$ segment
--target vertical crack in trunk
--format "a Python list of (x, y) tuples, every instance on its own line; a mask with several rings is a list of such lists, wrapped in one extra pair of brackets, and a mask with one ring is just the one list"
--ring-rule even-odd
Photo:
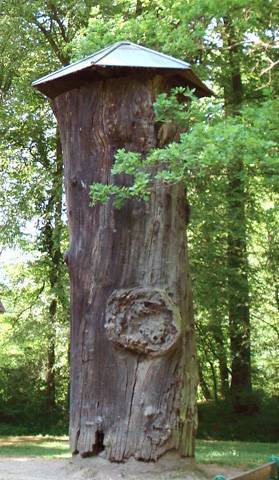
[(138, 357), (136, 366), (135, 368), (135, 372), (134, 374), (135, 376), (132, 391), (130, 403), (129, 413), (128, 417), (127, 430), (125, 447), (124, 452), (124, 456), (125, 458), (127, 444), (129, 437), (130, 424), (131, 420), (133, 403), (135, 394), (135, 391), (137, 380), (138, 369), (140, 361), (140, 357), (139, 359)]

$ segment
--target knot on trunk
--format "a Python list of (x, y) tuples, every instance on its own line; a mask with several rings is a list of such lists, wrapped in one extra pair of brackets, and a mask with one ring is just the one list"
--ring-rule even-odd
[(138, 288), (116, 290), (112, 293), (107, 302), (105, 328), (108, 339), (115, 345), (126, 349), (136, 353), (154, 356), (163, 355), (176, 346), (180, 337), (181, 316), (179, 310), (165, 290), (152, 287), (136, 287)]

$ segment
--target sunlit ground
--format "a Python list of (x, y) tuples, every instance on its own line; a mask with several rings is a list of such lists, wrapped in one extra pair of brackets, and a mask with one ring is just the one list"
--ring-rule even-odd
[(37, 436), (22, 436), (0, 437), (0, 456), (19, 457), (33, 457), (56, 458), (66, 458), (71, 456), (69, 449), (68, 438), (67, 436), (43, 436), (39, 435)]
[(260, 465), (269, 462), (272, 455), (279, 455), (279, 443), (271, 443), (228, 441), (214, 441), (198, 440), (196, 450), (196, 459), (198, 463), (215, 463), (221, 465), (243, 466), (252, 468)]
[[(242, 466), (248, 468), (252, 468), (262, 464), (267, 463), (270, 459), (271, 455), (279, 455), (279, 443), (259, 443), (224, 441), (214, 441), (198, 440), (196, 448), (196, 457), (197, 463), (212, 463), (221, 465)], [(42, 436), (22, 436), (0, 437), (0, 456), (19, 457), (67, 458), (71, 456), (68, 445), (68, 437), (64, 436), (60, 437), (56, 436)]]

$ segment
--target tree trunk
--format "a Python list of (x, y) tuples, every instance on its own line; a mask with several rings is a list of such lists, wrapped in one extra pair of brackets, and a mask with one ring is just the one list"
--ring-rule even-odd
[[(48, 269), (48, 279), (51, 291), (51, 297), (49, 308), (49, 320), (46, 375), (46, 395), (48, 414), (51, 415), (54, 413), (56, 404), (56, 378), (55, 374), (56, 350), (56, 330), (58, 301), (64, 306), (64, 290), (62, 284), (63, 280), (64, 259), (61, 250), (61, 244), (63, 227), (62, 218), (63, 168), (62, 149), (58, 129), (56, 135), (56, 155), (55, 170), (52, 175), (52, 187), (49, 193), (48, 202), (44, 214), (46, 221), (42, 231), (41, 244), (42, 251), (51, 260)], [(49, 170), (53, 166), (49, 164)]]
[(5, 313), (5, 309), (3, 304), (0, 299), (0, 314), (1, 314)]
[(49, 319), (50, 323), (49, 328), (48, 344), (47, 355), (47, 361), (46, 384), (47, 408), (49, 415), (52, 415), (54, 411), (56, 403), (56, 385), (55, 378), (55, 349), (56, 345), (55, 336), (55, 324), (57, 305), (57, 301), (53, 298), (49, 307)]
[[(111, 203), (90, 207), (89, 188), (93, 182), (108, 182), (115, 152), (119, 148), (145, 153), (157, 144), (152, 104), (159, 90), (160, 77), (140, 78), (129, 77), (95, 82), (58, 96), (53, 103), (60, 127), (64, 159), (70, 235), (70, 247), (68, 259), (71, 287), (71, 384), (70, 439), (72, 451), (84, 456), (97, 453), (104, 448), (110, 460), (120, 462), (132, 456), (145, 461), (156, 460), (169, 449), (178, 449), (181, 455), (192, 456), (194, 452), (194, 438), (197, 425), (196, 404), (197, 369), (192, 314), (191, 288), (186, 248), (185, 229), (187, 218), (184, 187), (180, 184), (171, 186), (154, 184), (150, 202), (129, 199), (119, 211)], [(130, 182), (126, 175), (116, 178), (119, 183)]]
[(200, 361), (198, 364), (198, 368), (200, 383), (201, 390), (205, 400), (208, 401), (212, 398), (210, 390), (203, 373), (203, 371)]
[[(218, 359), (220, 376), (221, 390), (222, 397), (226, 399), (229, 393), (229, 372), (227, 360), (227, 355), (224, 334), (221, 324), (214, 321), (211, 325), (211, 329), (215, 344), (215, 348), (216, 352), (215, 353)], [(211, 311), (212, 318), (218, 319), (218, 311)]]
[(228, 265), (229, 275), (228, 279), (229, 295), (229, 320), (232, 363), (231, 392), (233, 404), (236, 411), (244, 411), (249, 407), (251, 388), (251, 367), (250, 334), (249, 295), (248, 272), (248, 263), (246, 233), (245, 196), (243, 177), (243, 168), (236, 162), (231, 166), (228, 187), (229, 224), (228, 243)]
[[(250, 340), (250, 321), (247, 242), (246, 225), (246, 210), (245, 172), (241, 152), (236, 152), (235, 158), (228, 167), (228, 187), (227, 192), (228, 214), (228, 301), (230, 336), (232, 361), (231, 394), (233, 404), (235, 411), (244, 411), (249, 408), (251, 388), (251, 363)], [(241, 52), (240, 43), (229, 18), (224, 20), (227, 39), (228, 51), (229, 82), (225, 89), (225, 99), (227, 115), (239, 115), (243, 97), (243, 89), (240, 64)]]

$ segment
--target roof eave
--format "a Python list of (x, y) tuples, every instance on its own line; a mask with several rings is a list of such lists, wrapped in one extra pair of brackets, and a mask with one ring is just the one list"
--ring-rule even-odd
[(165, 75), (168, 76), (172, 75), (185, 79), (190, 88), (194, 88), (198, 97), (213, 96), (213, 92), (200, 80), (190, 68), (186, 69), (176, 69), (141, 67), (129, 67), (109, 66), (90, 66), (81, 70), (73, 72), (67, 75), (58, 77), (54, 79), (46, 79), (49, 77), (44, 77), (32, 83), (32, 86), (43, 94), (52, 99), (61, 94), (80, 87), (84, 84), (89, 83), (111, 77), (118, 77), (141, 73), (144, 74), (148, 73)]

